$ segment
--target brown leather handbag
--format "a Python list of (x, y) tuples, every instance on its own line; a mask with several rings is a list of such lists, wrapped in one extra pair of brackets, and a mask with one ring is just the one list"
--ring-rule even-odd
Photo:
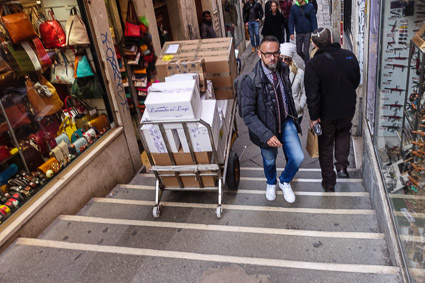
[(42, 75), (41, 84), (42, 87), (46, 87), (50, 92), (51, 96), (46, 96), (41, 93), (37, 91), (33, 84), (28, 77), (26, 81), (27, 91), (28, 98), (35, 111), (35, 114), (42, 117), (54, 114), (63, 108), (63, 102), (61, 101), (57, 92), (53, 85), (46, 79)]
[(16, 14), (3, 15), (3, 6), (0, 9), (0, 20), (3, 25), (7, 31), (11, 40), (13, 44), (17, 44), (24, 41), (30, 41), (34, 38), (37, 37), (37, 33), (36, 33), (30, 20), (28, 15), (24, 12), (14, 13)]

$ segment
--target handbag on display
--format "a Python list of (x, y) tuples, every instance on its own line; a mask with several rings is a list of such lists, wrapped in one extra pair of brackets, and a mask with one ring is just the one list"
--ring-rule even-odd
[(97, 117), (97, 109), (91, 107), (85, 102), (77, 97), (68, 96), (65, 100), (65, 108), (63, 111), (69, 115), (67, 116), (73, 117), (76, 124), (77, 128), (83, 128), (84, 130), (88, 130), (87, 122)]
[(66, 35), (60, 23), (55, 19), (53, 9), (50, 7), (49, 14), (53, 20), (47, 20), (39, 25), (39, 29), (40, 35), (44, 44), (46, 48), (50, 49), (51, 48), (61, 48), (66, 46)]
[(20, 45), (13, 46), (10, 42), (4, 41), (3, 40), (2, 45), (4, 51), (8, 56), (8, 62), (13, 62), (16, 67), (14, 69), (18, 76), (23, 76), (32, 73), (36, 71), (33, 61), (38, 62), (38, 66), (41, 70), (41, 65), (39, 64), (38, 59), (36, 55), (27, 42), (25, 45), (33, 58), (31, 60), (26, 50)]
[(29, 41), (38, 36), (34, 29), (28, 15), (24, 12), (19, 12), (14, 14), (4, 15), (3, 6), (0, 9), (0, 20), (7, 32), (13, 44), (18, 44), (25, 41)]
[(80, 78), (93, 76), (94, 74), (91, 68), (90, 64), (86, 55), (82, 55), (80, 59), (76, 55), (74, 66), (75, 70), (74, 75), (75, 78)]
[(53, 85), (46, 79), (42, 76), (41, 84), (33, 84), (29, 78), (27, 78), (26, 82), (28, 98), (33, 108), (36, 115), (44, 117), (55, 113), (62, 109), (63, 103), (60, 99)]
[(50, 151), (50, 156), (51, 156), (57, 159), (61, 166), (65, 166), (69, 163), (70, 159), (69, 154), (68, 144), (65, 144), (67, 143), (63, 141)]
[(54, 174), (57, 174), (61, 169), (61, 165), (58, 160), (54, 157), (50, 157), (47, 161), (40, 165), (37, 169), (38, 171), (43, 173), (46, 174), (48, 170), (52, 170)]
[(103, 131), (103, 129), (107, 128), (110, 126), (109, 121), (106, 115), (104, 114), (103, 114), (88, 122), (88, 124), (89, 128), (94, 127), (97, 132), (99, 132)]
[(141, 36), (141, 33), (139, 24), (140, 24), (137, 16), (134, 4), (132, 0), (129, 0), (128, 3), (126, 20), (125, 27), (125, 33), (124, 35), (126, 39), (128, 39), (133, 40), (131, 39), (139, 40)]
[(3, 91), (4, 95), (2, 98), (2, 102), (5, 109), (6, 115), (12, 127), (12, 128), (16, 128), (27, 125), (31, 124), (31, 122), (29, 114), (29, 110), (26, 106), (27, 97), (26, 92), (26, 87), (8, 87)]
[(51, 82), (55, 84), (70, 84), (72, 85), (75, 79), (74, 76), (74, 65), (70, 64), (67, 58), (63, 52), (61, 52), (61, 54), (63, 58), (63, 63), (60, 63), (58, 59), (52, 67), (51, 70)]
[(77, 130), (72, 134), (71, 141), (71, 143), (74, 143), (78, 138), (83, 137), (83, 135), (85, 131), (85, 130), (81, 128)]
[(90, 42), (85, 24), (84, 23), (80, 16), (78, 15), (76, 7), (73, 7), (70, 12), (70, 16), (67, 20), (65, 28), (66, 32), (66, 45), (86, 45), (90, 44)]
[(97, 98), (101, 98), (105, 96), (104, 90), (102, 85), (101, 84), (97, 75), (93, 75), (95, 76), (74, 79), (75, 80), (71, 88), (71, 95), (83, 99)]
[(64, 142), (68, 145), (72, 145), (71, 144), (70, 140), (68, 136), (65, 132), (62, 132), (61, 134), (55, 137), (55, 140), (58, 145), (62, 143), (63, 142)]
[(43, 44), (39, 38), (35, 38), (32, 41), (33, 46), (34, 44), (34, 50), (37, 57), (43, 69), (51, 66), (52, 65), (52, 61)]
[(50, 151), (50, 149), (56, 147), (57, 144), (55, 139), (49, 134), (51, 133), (47, 133), (42, 130), (41, 130), (37, 132), (37, 133), (29, 135), (28, 137), (32, 143), (34, 143), (36, 147), (41, 153), (44, 157), (47, 157)]
[(44, 161), (40, 152), (35, 148), (27, 141), (21, 143), (20, 146), (26, 163), (28, 167), (28, 168), (31, 172), (36, 170), (40, 165), (44, 163)]
[(72, 138), (73, 133), (78, 130), (75, 124), (75, 123), (72, 122), (72, 118), (68, 117), (65, 117), (65, 118), (60, 126), (58, 131), (57, 134), (58, 136), (62, 134), (62, 133), (66, 133), (67, 136), (70, 141)]
[(57, 135), (57, 132), (59, 128), (60, 124), (57, 118), (54, 115), (50, 116), (44, 116), (40, 123), (40, 130), (41, 128), (44, 132), (49, 133), (54, 139)]
[(75, 149), (77, 154), (79, 154), (83, 151), (84, 151), (87, 146), (88, 146), (88, 142), (86, 138), (84, 137), (80, 137), (72, 143)]

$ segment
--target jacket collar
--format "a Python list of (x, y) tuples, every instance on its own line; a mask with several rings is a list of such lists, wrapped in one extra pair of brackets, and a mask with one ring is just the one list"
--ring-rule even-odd
[(317, 50), (316, 55), (329, 51), (335, 50), (339, 50), (341, 49), (341, 45), (339, 43), (335, 42), (329, 45), (322, 47)]

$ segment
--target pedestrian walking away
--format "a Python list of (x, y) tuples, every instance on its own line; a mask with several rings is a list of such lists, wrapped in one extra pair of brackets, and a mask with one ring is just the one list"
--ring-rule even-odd
[(238, 20), (238, 16), (236, 8), (237, 7), (228, 0), (222, 0), (223, 12), (223, 19), (226, 31), (226, 36), (229, 36), (229, 32), (232, 38), (233, 36), (234, 38), (234, 30), (236, 25), (237, 27)]
[(200, 31), (201, 37), (202, 39), (207, 38), (216, 38), (217, 36), (215, 32), (212, 24), (212, 20), (211, 13), (208, 11), (203, 11), (202, 14), (203, 19), (200, 25)]
[(304, 71), (298, 68), (293, 58), (296, 52), (296, 46), (292, 43), (284, 43), (280, 45), (281, 59), (289, 66), (290, 72), (289, 78), (290, 78), (292, 93), (298, 117), (298, 124), (301, 125), (302, 119), (304, 114), (304, 110), (306, 103), (306, 99), (304, 83)]
[(248, 28), (251, 41), (251, 44), (252, 48), (251, 52), (254, 53), (257, 48), (258, 48), (260, 40), (259, 36), (260, 20), (262, 20), (263, 15), (263, 11), (262, 7), (260, 3), (256, 2), (256, 0), (248, 0), (250, 1), (246, 2), (243, 9), (244, 19), (245, 24)]
[(359, 64), (355, 55), (349, 50), (342, 49), (339, 43), (332, 43), (331, 34), (329, 30), (325, 28), (319, 28), (313, 32), (312, 41), (317, 49), (315, 56), (307, 64), (305, 70), (305, 85), (307, 100), (307, 104), (310, 116), (310, 127), (320, 123), (322, 132), (318, 139), (319, 149), (319, 161), (321, 169), (322, 179), (322, 186), (325, 191), (333, 191), (336, 183), (336, 175), (334, 169), (334, 151), (335, 153), (335, 167), (337, 172), (338, 178), (350, 178), (347, 169), (349, 164), (348, 159), (350, 144), (352, 120), (355, 112), (356, 100), (356, 90), (360, 82), (360, 73)]
[[(291, 40), (296, 40), (297, 51), (298, 55), (304, 60), (305, 64), (307, 63), (310, 57), (309, 53), (311, 33), (313, 30), (317, 29), (317, 20), (316, 15), (313, 4), (312, 4), (307, 0), (300, 0), (295, 2), (292, 6), (290, 11), (289, 24), (289, 31)], [(294, 32), (296, 32), (296, 36), (295, 38)]]
[(279, 4), (281, 11), (282, 14), (284, 18), (284, 24), (285, 42), (290, 42), (289, 24), (290, 10), (292, 6), (292, 0), (279, 0)]
[(284, 20), (283, 16), (279, 11), (277, 2), (273, 0), (270, 1), (266, 3), (271, 3), (270, 8), (270, 12), (266, 14), (262, 31), (262, 35), (265, 36), (272, 35), (278, 38), (279, 42), (282, 43), (284, 42), (283, 34), (284, 24)]
[(292, 95), (289, 78), (289, 66), (280, 60), (279, 41), (275, 36), (264, 36), (257, 54), (260, 59), (250, 73), (243, 75), (241, 84), (240, 113), (249, 131), (250, 140), (256, 145), (260, 147), (263, 160), (264, 173), (266, 178), (266, 199), (273, 202), (276, 198), (276, 186), (277, 182), (276, 161), (278, 150), (282, 146), (287, 162), (284, 170), (279, 177), (279, 188), (283, 190), (284, 199), (289, 203), (293, 203), (295, 199), (290, 183), (300, 167), (304, 157), (298, 134), (301, 130), (297, 122), (297, 114)]

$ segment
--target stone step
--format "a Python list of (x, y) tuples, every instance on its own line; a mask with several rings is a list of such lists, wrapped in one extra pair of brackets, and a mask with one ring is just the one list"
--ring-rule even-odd
[[(302, 178), (321, 179), (321, 172), (320, 168), (300, 168), (295, 177), (296, 178)], [(264, 176), (264, 172), (262, 167), (241, 167), (240, 170), (241, 177), (260, 177), (265, 178)], [(357, 178), (355, 179), (361, 178), (361, 171), (354, 168), (348, 168), (348, 172), (350, 176), (350, 178)], [(284, 169), (283, 167), (279, 167), (278, 169), (277, 167), (277, 174), (279, 175)]]
[[(323, 192), (323, 189), (321, 185), (321, 178), (314, 179), (306, 178), (296, 178), (291, 182), (291, 186), (294, 191), (301, 190), (299, 191), (304, 191)], [(362, 182), (362, 179), (353, 179), (337, 179), (337, 183), (335, 187), (335, 192), (364, 192), (366, 191)], [(241, 177), (240, 182), (239, 189), (265, 189), (266, 185), (266, 181), (264, 177)], [(141, 174), (133, 179), (129, 184), (136, 185), (155, 185), (155, 176), (152, 172), (148, 174)]]
[[(296, 208), (312, 208), (335, 209), (371, 209), (369, 197), (368, 193), (345, 193), (305, 192), (295, 191), (296, 195), (296, 200), (292, 205), (284, 201), (282, 190), (277, 189), (277, 196), (275, 201), (271, 202), (265, 199), (265, 189), (255, 190), (246, 190), (240, 189), (237, 191), (224, 190), (222, 202), (224, 204), (255, 206), (285, 207)], [(192, 203), (204, 203), (217, 204), (218, 191), (209, 192), (189, 191), (171, 191), (165, 190), (160, 201), (166, 201)], [(120, 188), (113, 190), (110, 194), (113, 198), (133, 200), (146, 200), (155, 201), (155, 186), (122, 185)]]
[(113, 246), (195, 253), (209, 255), (232, 256), (252, 258), (264, 258), (281, 260), (350, 264), (361, 263), (365, 265), (390, 265), (383, 235), (374, 233), (364, 233), (364, 239), (350, 238), (361, 236), (354, 233), (329, 232), (325, 233), (279, 229), (248, 229), (253, 227), (246, 227), (219, 225), (212, 227), (207, 225), (179, 223), (174, 222), (169, 225), (161, 221), (127, 221), (123, 219), (113, 219), (69, 216), (63, 216), (47, 231), (40, 238), (46, 240), (63, 241), (73, 243)]
[[(325, 263), (292, 261), (256, 257), (217, 256), (217, 253), (211, 254), (192, 253), (163, 250), (143, 249), (139, 248), (101, 245), (76, 244), (64, 242), (22, 238), (17, 240), (15, 245), (8, 249), (0, 259), (0, 271), (4, 281), (16, 282), (17, 277), (22, 282), (64, 282), (68, 281), (77, 282), (210, 282), (224, 282), (232, 278), (238, 278), (239, 282), (293, 282), (380, 282), (385, 283), (401, 282), (398, 268), (390, 266), (357, 264), (342, 264), (338, 262)], [(138, 238), (140, 243), (144, 242), (136, 234), (133, 238)], [(222, 240), (223, 245), (227, 244)]]
[[(221, 219), (216, 219), (215, 210), (216, 205), (181, 203), (176, 203), (180, 206), (172, 206), (173, 203), (168, 202), (161, 206), (161, 215), (158, 221), (219, 225), (224, 225), (267, 228), (280, 228), (300, 230), (351, 232), (371, 232), (375, 233), (379, 232), (377, 220), (374, 211), (370, 210), (341, 210), (305, 209), (301, 214), (299, 209), (291, 209), (280, 207), (258, 206), (254, 207), (250, 206), (240, 206), (224, 205), (223, 216)], [(94, 198), (77, 214), (83, 216), (113, 218), (133, 220), (153, 220), (152, 214), (154, 201), (140, 201), (120, 199), (110, 199)], [(343, 211), (348, 214), (342, 214)]]

